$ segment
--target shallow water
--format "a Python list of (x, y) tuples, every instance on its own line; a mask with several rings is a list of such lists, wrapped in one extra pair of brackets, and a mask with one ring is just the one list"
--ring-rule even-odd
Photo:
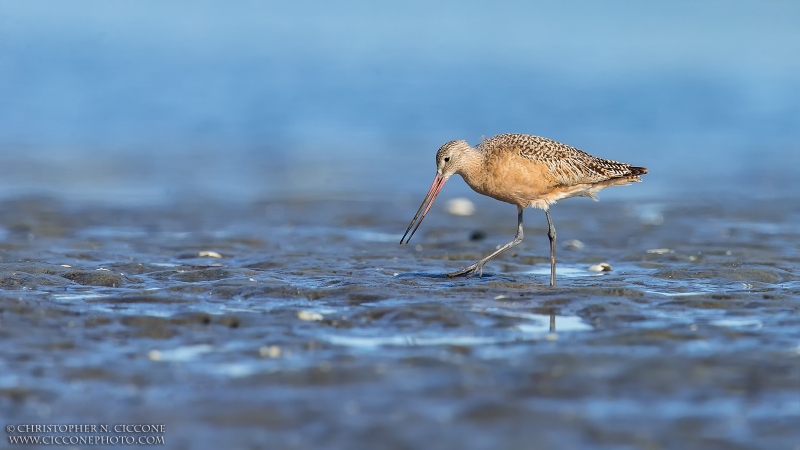
[[(655, 202), (569, 200), (552, 207), (559, 236), (559, 288), (548, 288), (546, 221), (540, 211), (527, 210), (525, 242), (487, 267), (482, 278), (448, 279), (443, 273), (466, 266), (514, 236), (514, 207), (479, 198), (473, 217), (450, 216), (438, 203), (408, 247), (396, 244), (420, 201), (402, 196), (382, 201), (287, 199), (231, 204), (186, 200), (166, 206), (115, 207), (42, 198), (6, 199), (0, 209), (2, 263), (0, 267), (0, 416), (13, 423), (165, 423), (168, 448), (579, 448), (795, 448), (800, 442), (800, 243), (800, 201), (789, 199), (774, 203), (667, 200)], [(604, 261), (613, 267), (609, 272), (590, 272), (587, 267)], [(579, 251), (563, 244), (574, 238), (584, 243)], [(470, 240), (475, 230), (484, 231), (485, 239)]]

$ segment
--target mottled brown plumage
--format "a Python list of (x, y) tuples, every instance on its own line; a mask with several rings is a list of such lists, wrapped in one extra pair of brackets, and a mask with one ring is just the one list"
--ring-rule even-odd
[(576, 148), (542, 137), (520, 134), (502, 134), (482, 141), (477, 147), (472, 147), (464, 140), (451, 141), (443, 145), (437, 152), (437, 174), (426, 197), (403, 237), (401, 244), (407, 235), (409, 240), (421, 223), (442, 187), (449, 177), (455, 174), (461, 175), (469, 186), (477, 192), (514, 205), (518, 207), (518, 233), (513, 241), (475, 264), (448, 276), (481, 273), (484, 263), (522, 241), (522, 210), (527, 207), (542, 208), (548, 219), (551, 248), (551, 285), (555, 287), (555, 231), (549, 212), (549, 206), (559, 200), (576, 196), (586, 196), (597, 200), (596, 193), (607, 187), (642, 181), (639, 176), (648, 172), (645, 168), (595, 157)]

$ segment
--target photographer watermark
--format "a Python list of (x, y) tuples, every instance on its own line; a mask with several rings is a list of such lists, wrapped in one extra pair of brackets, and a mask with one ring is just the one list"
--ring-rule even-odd
[(9, 445), (165, 445), (165, 424), (9, 424), (5, 426)]

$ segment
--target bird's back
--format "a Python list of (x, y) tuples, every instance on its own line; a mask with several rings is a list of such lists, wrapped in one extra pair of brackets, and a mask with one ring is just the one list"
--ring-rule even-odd
[(485, 154), (487, 158), (500, 157), (507, 157), (511, 155), (518, 155), (535, 164), (544, 165), (557, 184), (567, 186), (573, 185), (598, 183), (617, 178), (628, 178), (632, 181), (641, 181), (639, 175), (646, 174), (648, 169), (641, 167), (635, 167), (628, 164), (596, 157), (576, 148), (543, 137), (523, 134), (501, 134), (485, 140), (476, 147)]
[(483, 157), (483, 168), (480, 176), (465, 176), (465, 180), (475, 191), (494, 198), (523, 207), (531, 206), (544, 209), (559, 200), (576, 196), (586, 196), (595, 199), (597, 192), (607, 187), (641, 181), (639, 176), (647, 173), (647, 169), (596, 157), (576, 148), (543, 137), (521, 134), (501, 134), (485, 140), (476, 147)]

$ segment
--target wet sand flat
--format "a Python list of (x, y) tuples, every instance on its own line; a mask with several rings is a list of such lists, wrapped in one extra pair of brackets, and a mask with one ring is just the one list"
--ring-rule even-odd
[[(641, 202), (569, 200), (551, 209), (558, 231), (559, 288), (550, 289), (546, 221), (541, 211), (526, 210), (525, 242), (486, 267), (482, 278), (448, 279), (443, 273), (465, 267), (513, 237), (515, 208), (479, 198), (475, 216), (450, 216), (438, 203), (408, 247), (397, 244), (419, 201), (272, 200), (233, 205), (189, 200), (161, 207), (113, 207), (40, 198), (17, 198), (0, 204), (0, 415), (9, 423), (164, 423), (167, 448), (190, 449), (247, 448), (451, 448), (665, 448), (669, 449), (796, 448), (800, 441), (800, 200), (762, 201), (669, 200)], [(606, 262), (613, 270), (597, 273), (588, 267)]]

